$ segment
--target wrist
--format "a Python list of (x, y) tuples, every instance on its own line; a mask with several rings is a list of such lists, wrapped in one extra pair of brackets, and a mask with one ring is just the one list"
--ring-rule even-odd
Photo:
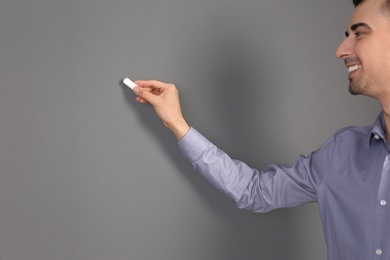
[(166, 126), (170, 129), (177, 139), (179, 141), (183, 138), (185, 134), (189, 131), (190, 127), (184, 119), (180, 120), (180, 121), (175, 123), (175, 124), (168, 125)]

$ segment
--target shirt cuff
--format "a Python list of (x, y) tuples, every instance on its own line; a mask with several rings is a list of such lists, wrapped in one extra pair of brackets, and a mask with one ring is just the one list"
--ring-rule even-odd
[(207, 148), (210, 143), (210, 141), (192, 127), (191, 127), (189, 131), (186, 134), (178, 143), (180, 149), (183, 155), (190, 160), (191, 163), (197, 161)]

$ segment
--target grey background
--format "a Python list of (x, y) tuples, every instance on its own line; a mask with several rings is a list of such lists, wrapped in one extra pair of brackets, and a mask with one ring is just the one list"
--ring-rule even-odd
[(260, 215), (240, 210), (197, 175), (179, 151), (173, 136), (156, 117), (152, 108), (136, 103), (134, 94), (120, 83), (125, 76), (134, 79), (157, 79), (175, 83), (180, 91), (183, 112), (188, 122), (232, 156), (260, 169), (271, 163), (292, 163), (300, 153), (307, 154), (318, 147), (336, 130), (344, 126), (372, 124), (381, 107), (375, 101), (365, 97), (351, 97), (347, 91), (347, 72), (342, 62), (334, 58), (334, 52), (341, 41), (353, 8), (350, 0), (293, 0), (240, 0), (137, 0), (0, 0), (0, 260), (69, 260), (166, 259), (173, 260), (280, 259), (299, 260), (326, 259), (325, 244), (315, 203)]

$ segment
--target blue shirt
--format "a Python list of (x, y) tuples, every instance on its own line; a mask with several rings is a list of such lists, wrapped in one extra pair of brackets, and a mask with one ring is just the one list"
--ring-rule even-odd
[(232, 159), (193, 128), (179, 141), (179, 146), (182, 152), (190, 161), (196, 170), (211, 183), (229, 197), (234, 200), (238, 208), (245, 209), (256, 212), (265, 212), (278, 208), (292, 207), (310, 202), (317, 202), (327, 245), (328, 260), (349, 260), (390, 259), (390, 171), (389, 144), (386, 139), (383, 115), (381, 112), (373, 126), (357, 127), (346, 127), (336, 132), (323, 144), (321, 148), (307, 156), (301, 155), (293, 166), (279, 165), (271, 165), (263, 171), (252, 168), (241, 161)]

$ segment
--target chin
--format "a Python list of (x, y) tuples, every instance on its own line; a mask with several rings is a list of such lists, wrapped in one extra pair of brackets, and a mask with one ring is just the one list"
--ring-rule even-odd
[(361, 86), (354, 84), (350, 83), (348, 89), (349, 93), (353, 95), (359, 95), (363, 94), (363, 88)]

